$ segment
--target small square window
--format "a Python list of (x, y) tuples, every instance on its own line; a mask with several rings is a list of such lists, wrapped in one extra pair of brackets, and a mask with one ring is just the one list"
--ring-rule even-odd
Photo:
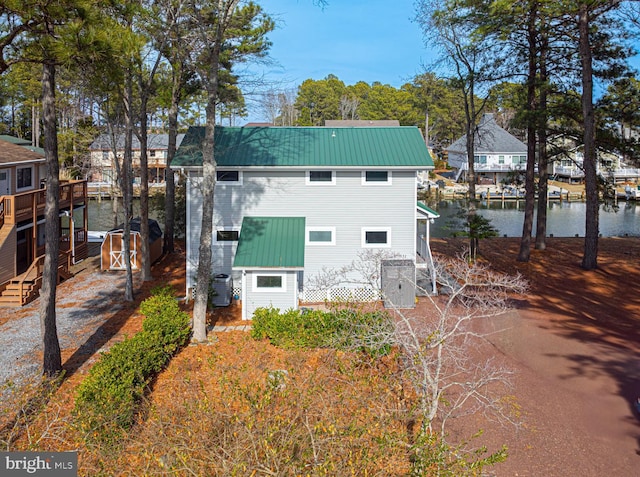
[(331, 231), (310, 231), (309, 234), (309, 241), (312, 242), (331, 242), (332, 240), (332, 235)]
[(335, 227), (307, 227), (307, 244), (312, 245), (335, 245)]
[(282, 282), (283, 276), (260, 275), (256, 277), (256, 281), (257, 287), (262, 288), (282, 288)]
[(229, 171), (219, 170), (217, 171), (216, 172), (216, 180), (219, 182), (239, 182), (240, 177), (239, 176), (239, 171)]
[(387, 248), (391, 246), (391, 228), (387, 227), (374, 227), (370, 228), (362, 228), (362, 248)]
[(387, 244), (387, 231), (366, 231), (365, 234), (365, 242), (368, 244)]
[(336, 181), (335, 171), (325, 170), (312, 170), (310, 171), (306, 171), (306, 177), (305, 181), (307, 185), (335, 185)]
[(254, 292), (270, 293), (277, 292), (286, 292), (286, 274), (280, 273), (257, 273), (252, 275), (252, 288)]
[(309, 174), (309, 178), (310, 182), (331, 182), (333, 176), (332, 171), (310, 171)]
[(388, 172), (386, 171), (366, 171), (365, 175), (366, 179), (366, 182), (388, 182)]
[(227, 242), (238, 241), (239, 235), (239, 231), (235, 230), (218, 230), (216, 234), (216, 240), (219, 242)]

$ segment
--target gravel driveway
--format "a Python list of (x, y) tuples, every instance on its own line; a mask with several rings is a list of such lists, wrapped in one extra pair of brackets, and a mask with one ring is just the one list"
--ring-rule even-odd
[[(117, 272), (102, 272), (92, 266), (59, 285), (57, 291), (57, 328), (61, 349), (65, 351), (80, 348), (90, 342), (95, 343), (100, 341), (101, 326), (125, 306), (122, 298), (124, 291), (125, 275)], [(0, 308), (0, 401), (4, 398), (7, 392), (7, 383), (22, 383), (41, 373), (42, 342), (40, 333), (39, 314), (40, 298), (21, 308)]]

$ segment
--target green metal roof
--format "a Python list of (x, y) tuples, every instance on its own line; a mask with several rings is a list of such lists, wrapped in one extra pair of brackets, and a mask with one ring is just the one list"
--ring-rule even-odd
[(422, 211), (428, 215), (430, 215), (435, 216), (432, 218), (437, 218), (441, 215), (436, 211), (430, 208), (418, 200), (417, 205), (418, 209)]
[[(341, 167), (374, 167), (424, 169), (433, 167), (433, 163), (419, 129), (415, 127), (335, 127), (216, 127), (215, 146), (215, 159), (218, 167)], [(171, 164), (172, 168), (202, 166), (202, 144), (204, 133), (204, 127), (190, 127)]]
[(235, 268), (300, 268), (304, 267), (305, 217), (244, 217), (242, 225), (233, 266)]

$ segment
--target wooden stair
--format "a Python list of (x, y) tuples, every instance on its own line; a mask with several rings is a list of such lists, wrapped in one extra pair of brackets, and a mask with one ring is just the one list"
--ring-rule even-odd
[[(10, 280), (0, 287), (0, 307), (20, 307), (34, 300), (38, 297), (42, 282), (42, 271), (44, 263), (44, 255), (37, 258), (32, 264), (26, 272)], [(59, 258), (58, 273), (57, 282), (71, 278), (74, 274), (69, 270), (68, 253), (62, 253)]]
[(15, 280), (11, 280), (7, 285), (0, 296), (0, 307), (20, 307), (34, 300), (38, 295), (41, 280), (35, 281), (25, 281), (20, 283)]

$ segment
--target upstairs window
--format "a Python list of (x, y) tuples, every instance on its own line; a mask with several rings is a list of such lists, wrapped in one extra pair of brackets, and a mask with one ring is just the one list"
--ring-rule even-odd
[(335, 185), (335, 174), (333, 171), (321, 170), (313, 170), (307, 171), (306, 178), (306, 184), (311, 185)]
[(363, 185), (374, 185), (391, 184), (391, 172), (387, 171), (364, 171), (362, 177), (362, 181)]
[(216, 170), (216, 181), (222, 184), (240, 184), (242, 177), (240, 171), (224, 170)]

